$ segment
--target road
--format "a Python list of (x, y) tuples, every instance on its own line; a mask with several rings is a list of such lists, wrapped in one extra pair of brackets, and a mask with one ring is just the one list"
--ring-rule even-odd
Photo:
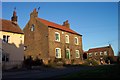
[(10, 79), (14, 80), (12, 79), (19, 80), (24, 80), (22, 79), (27, 80), (29, 80), (27, 79), (32, 80), (45, 79), (50, 78), (54, 78), (59, 77), (63, 75), (72, 74), (70, 73), (81, 71), (79, 70), (84, 70), (93, 69), (93, 67), (89, 67), (77, 66), (73, 66), (75, 67), (70, 67), (56, 68), (47, 68), (43, 67), (38, 69), (26, 70), (22, 70), (16, 71), (18, 70), (12, 71), (7, 71), (3, 72), (2, 76), (3, 74), (2, 80), (12, 80)]

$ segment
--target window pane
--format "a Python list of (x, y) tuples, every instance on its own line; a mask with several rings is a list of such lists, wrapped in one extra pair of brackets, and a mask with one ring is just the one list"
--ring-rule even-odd
[(34, 25), (32, 23), (31, 31), (34, 31)]
[(79, 52), (79, 50), (76, 50), (76, 58), (79, 58), (80, 57)]
[(58, 47), (56, 50), (56, 58), (61, 58), (61, 51)]
[(66, 34), (65, 39), (66, 43), (69, 43), (69, 36), (67, 35)]
[(7, 36), (3, 35), (3, 41), (6, 42), (6, 37)]
[(75, 37), (75, 44), (78, 44), (78, 39), (79, 38)]
[(56, 40), (59, 40), (59, 35), (57, 34), (55, 34), (56, 38)]

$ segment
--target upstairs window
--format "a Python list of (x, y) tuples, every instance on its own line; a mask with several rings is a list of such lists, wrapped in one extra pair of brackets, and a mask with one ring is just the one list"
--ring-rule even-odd
[(65, 35), (65, 39), (66, 43), (69, 43), (69, 35)]
[(100, 56), (104, 55), (103, 54), (103, 52), (100, 52)]
[(61, 58), (61, 49), (60, 48), (56, 48), (55, 50), (55, 54), (56, 58)]
[(8, 62), (9, 60), (9, 55), (7, 54), (2, 54), (2, 61)]
[(99, 55), (98, 54), (98, 52), (95, 52), (95, 56)]
[(79, 50), (77, 50), (75, 52), (76, 54), (76, 58), (80, 58)]
[(60, 33), (56, 32), (55, 33), (55, 41), (61, 42), (60, 41)]
[(108, 56), (107, 55), (107, 51), (104, 51), (104, 55)]
[(34, 24), (32, 24), (31, 29), (31, 31), (34, 31)]
[(79, 38), (75, 37), (75, 44), (78, 45), (78, 39)]
[(4, 42), (8, 43), (9, 39), (10, 36), (3, 35), (3, 42)]

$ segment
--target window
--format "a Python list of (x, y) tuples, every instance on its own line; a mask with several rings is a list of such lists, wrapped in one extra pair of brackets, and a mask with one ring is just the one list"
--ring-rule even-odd
[(92, 53), (88, 53), (89, 57), (92, 57)]
[(60, 48), (56, 48), (55, 50), (55, 54), (56, 58), (61, 58), (61, 49)]
[(60, 41), (60, 33), (56, 32), (55, 33), (55, 41), (61, 42)]
[(24, 46), (24, 52), (27, 48), (27, 46)]
[(22, 36), (20, 36), (20, 44), (22, 44)]
[(32, 24), (31, 29), (31, 31), (34, 31), (34, 24)]
[(10, 36), (3, 35), (3, 42), (4, 42), (8, 43), (9, 39)]
[(95, 56), (99, 55), (98, 54), (98, 52), (95, 52)]
[(9, 55), (7, 54), (2, 54), (2, 61), (8, 62), (9, 60)]
[(103, 52), (100, 52), (101, 57), (103, 54)]
[(77, 50), (75, 52), (76, 54), (76, 58), (80, 58), (79, 50)]
[(69, 35), (65, 35), (65, 39), (66, 43), (69, 43)]
[(107, 55), (107, 51), (104, 51), (104, 55)]
[(75, 37), (75, 44), (78, 45), (78, 39), (79, 38)]
[(66, 58), (69, 59), (70, 59), (70, 49), (66, 49)]

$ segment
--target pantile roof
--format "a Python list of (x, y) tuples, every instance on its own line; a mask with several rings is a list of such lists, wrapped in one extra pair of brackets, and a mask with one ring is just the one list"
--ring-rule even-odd
[(2, 28), (0, 28), (0, 31), (3, 31), (16, 33), (23, 34), (23, 32), (18, 25), (18, 24), (13, 22), (13, 21), (2, 19), (0, 19), (1, 22), (2, 20)]
[(39, 18), (37, 18), (38, 20), (49, 27), (50, 27), (61, 30), (72, 33), (72, 34), (76, 34), (81, 36), (83, 36), (78, 33), (72, 30), (71, 29), (61, 25), (57, 24), (53, 22), (50, 22), (50, 21)]

